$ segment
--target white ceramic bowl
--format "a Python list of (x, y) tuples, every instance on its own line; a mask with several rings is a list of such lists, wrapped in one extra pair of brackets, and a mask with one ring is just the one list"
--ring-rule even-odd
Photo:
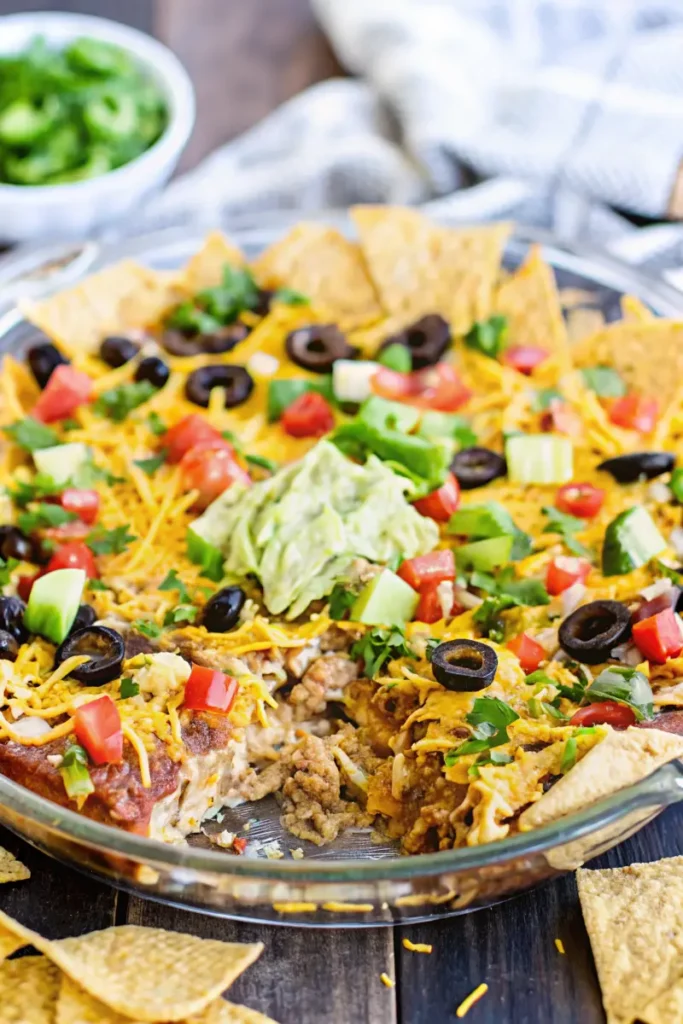
[(193, 87), (183, 66), (168, 48), (141, 32), (109, 20), (69, 13), (38, 12), (0, 17), (0, 55), (24, 50), (33, 36), (42, 35), (50, 45), (63, 46), (79, 36), (87, 36), (121, 46), (145, 67), (164, 95), (170, 113), (167, 128), (151, 148), (124, 166), (96, 178), (80, 182), (46, 186), (21, 186), (0, 184), (0, 240), (5, 243), (84, 237), (101, 228), (123, 222), (167, 181), (176, 166), (194, 125), (195, 107)]

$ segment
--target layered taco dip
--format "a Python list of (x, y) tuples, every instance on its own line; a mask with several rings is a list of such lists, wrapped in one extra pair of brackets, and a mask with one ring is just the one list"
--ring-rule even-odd
[[(683, 753), (683, 629), (677, 609), (683, 586), (683, 470), (675, 467), (683, 436), (683, 324), (656, 318), (635, 299), (624, 298), (622, 319), (605, 325), (586, 294), (558, 292), (553, 272), (535, 247), (512, 273), (501, 266), (509, 225), (454, 229), (432, 224), (415, 210), (361, 206), (352, 211), (358, 241), (319, 224), (301, 224), (251, 263), (223, 235), (212, 234), (186, 268), (171, 274), (124, 262), (23, 311), (38, 333), (25, 355), (6, 355), (1, 375), (0, 772), (52, 800), (105, 823), (167, 841), (182, 841), (222, 808), (228, 830), (231, 807), (276, 794), (284, 828), (297, 839), (325, 845), (349, 828), (371, 828), (411, 854), (489, 842), (544, 824), (630, 784)], [(236, 835), (230, 849), (243, 853), (249, 836)]]

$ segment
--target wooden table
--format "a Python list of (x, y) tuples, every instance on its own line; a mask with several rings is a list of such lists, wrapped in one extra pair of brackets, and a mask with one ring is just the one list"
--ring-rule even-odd
[[(456, 1024), (455, 1008), (483, 980), (490, 990), (466, 1017), (467, 1024), (603, 1024), (604, 1018), (588, 940), (584, 929), (573, 875), (497, 906), (442, 922), (391, 929), (317, 930), (256, 926), (215, 918), (129, 897), (60, 865), (0, 829), (0, 843), (15, 852), (33, 872), (30, 881), (0, 887), (0, 909), (49, 937), (61, 937), (124, 922), (169, 928), (232, 941), (262, 941), (266, 948), (261, 958), (231, 989), (230, 998), (267, 1013), (283, 1024)], [(639, 834), (590, 866), (614, 866), (679, 854), (683, 837), (683, 810), (669, 809)], [(434, 944), (431, 956), (404, 950), (401, 939)], [(386, 988), (379, 978), (384, 971), (397, 983), (394, 989)], [(562, 938), (567, 955), (560, 955), (553, 944), (556, 937)]]

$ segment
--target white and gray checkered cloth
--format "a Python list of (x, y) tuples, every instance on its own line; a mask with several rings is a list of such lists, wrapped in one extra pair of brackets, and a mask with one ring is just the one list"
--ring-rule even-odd
[(327, 81), (302, 93), (246, 134), (214, 153), (197, 169), (174, 182), (148, 212), (144, 227), (190, 223), (225, 224), (249, 215), (340, 208), (356, 202), (436, 203), (465, 221), (506, 217), (548, 228), (565, 240), (597, 241), (633, 262), (646, 262), (656, 270), (683, 265), (683, 228), (668, 226), (637, 232), (614, 208), (655, 218), (665, 218), (683, 153), (683, 0), (312, 0), (340, 58), (357, 79)]

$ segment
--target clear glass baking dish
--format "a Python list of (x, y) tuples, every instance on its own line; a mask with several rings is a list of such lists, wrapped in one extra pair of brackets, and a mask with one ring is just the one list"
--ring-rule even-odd
[[(488, 845), (411, 857), (400, 856), (391, 846), (378, 846), (367, 832), (351, 833), (324, 849), (309, 846), (303, 859), (235, 856), (210, 847), (201, 837), (185, 845), (166, 845), (98, 823), (63, 808), (0, 776), (0, 822), (44, 851), (62, 861), (140, 895), (223, 916), (299, 926), (357, 927), (461, 914), (495, 902), (576, 867), (628, 837), (667, 806), (683, 800), (683, 766), (677, 761), (637, 784), (573, 816), (536, 831)], [(92, 271), (130, 256), (158, 269), (177, 268), (200, 246), (203, 234), (172, 231), (112, 244), (89, 243), (79, 247), (52, 247), (14, 254), (0, 261), (0, 352), (20, 351), (32, 334), (15, 305), (21, 297), (38, 297), (73, 283)], [(660, 315), (683, 316), (683, 293), (597, 252), (565, 246), (539, 232), (517, 228), (506, 251), (506, 266), (517, 266), (533, 242), (540, 242), (561, 286), (591, 293), (591, 302), (610, 319), (618, 315), (620, 295), (634, 293)], [(285, 851), (300, 844), (279, 827), (277, 804), (271, 800), (231, 811), (217, 828), (235, 830), (249, 818), (254, 818), (250, 838), (262, 846), (276, 839)], [(292, 223), (286, 218), (275, 218), (266, 226), (244, 224), (230, 234), (253, 257)], [(320, 217), (348, 230), (343, 213)]]

